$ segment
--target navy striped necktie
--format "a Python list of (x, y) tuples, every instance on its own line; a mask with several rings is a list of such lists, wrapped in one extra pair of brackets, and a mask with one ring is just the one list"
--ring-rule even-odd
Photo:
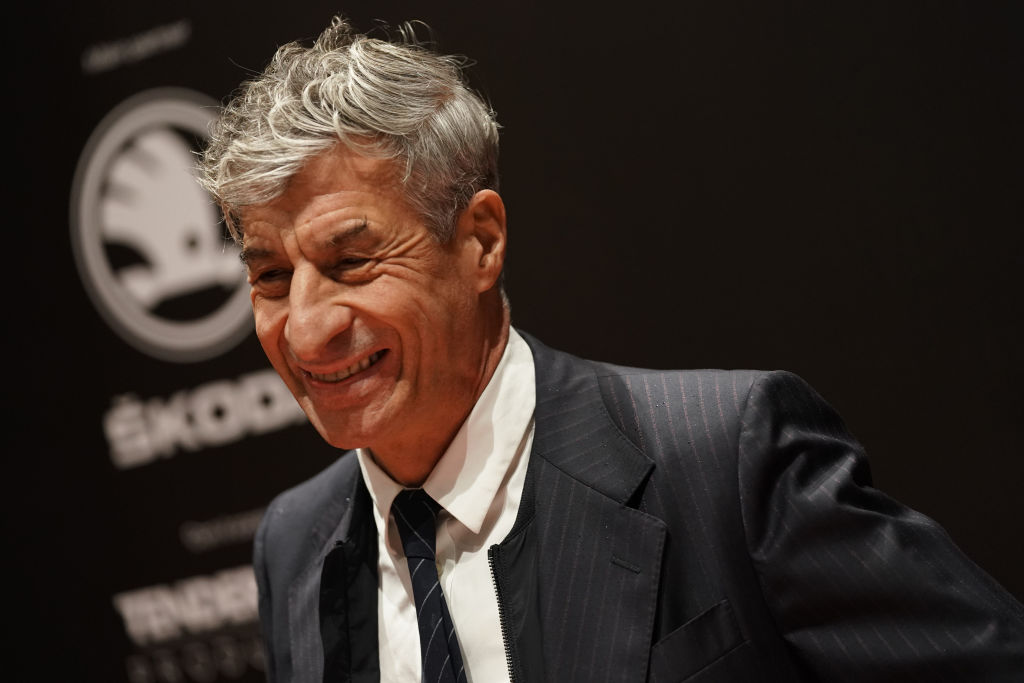
[(392, 509), (408, 564), (416, 607), (420, 638), (422, 669), (421, 682), (426, 683), (456, 683), (466, 680), (462, 657), (454, 627), (439, 581), (435, 558), (436, 518), (441, 506), (421, 489), (400, 491), (393, 503)]

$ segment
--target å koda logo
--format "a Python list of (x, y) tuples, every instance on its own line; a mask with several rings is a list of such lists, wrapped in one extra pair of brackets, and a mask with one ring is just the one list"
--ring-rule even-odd
[(194, 179), (195, 152), (206, 142), (209, 122), (217, 115), (217, 102), (191, 90), (164, 88), (138, 93), (115, 108), (100, 123), (88, 141), (76, 169), (71, 198), (71, 234), (79, 271), (89, 295), (106, 322), (125, 340), (140, 351), (163, 360), (187, 363), (211, 358), (232, 348), (253, 329), (245, 277), (235, 245), (226, 237), (218, 207)]

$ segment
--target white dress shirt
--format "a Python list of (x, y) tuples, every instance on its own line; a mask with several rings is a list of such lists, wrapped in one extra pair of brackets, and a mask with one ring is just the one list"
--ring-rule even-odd
[[(508, 682), (509, 678), (495, 590), (487, 554), (489, 547), (504, 540), (511, 529), (519, 509), (534, 429), (535, 387), (534, 364), (530, 348), (513, 328), (498, 366), (468, 417), (422, 487), (443, 509), (438, 518), (436, 552), (440, 581), (457, 632), (469, 683)], [(374, 460), (371, 451), (359, 449), (358, 458), (363, 477), (371, 495), (378, 534), (378, 631), (381, 683), (406, 683), (419, 681), (421, 673), (419, 634), (410, 577), (397, 528), (389, 510), (402, 485), (394, 481)]]

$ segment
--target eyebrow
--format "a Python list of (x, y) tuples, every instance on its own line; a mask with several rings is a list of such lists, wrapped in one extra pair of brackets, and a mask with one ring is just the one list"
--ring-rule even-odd
[(274, 252), (266, 249), (247, 247), (243, 247), (239, 253), (239, 258), (243, 265), (247, 267), (256, 261), (269, 258), (273, 256)]
[[(353, 238), (369, 229), (368, 221), (364, 218), (360, 224), (331, 234), (325, 241), (325, 245), (329, 248), (336, 248), (346, 241)], [(272, 258), (276, 255), (275, 251), (267, 249), (254, 247), (243, 247), (239, 253), (239, 258), (243, 265), (247, 267), (251, 266), (254, 262)]]
[(361, 233), (365, 232), (369, 227), (367, 219), (363, 218), (360, 224), (341, 230), (330, 235), (325, 243), (327, 247), (332, 248), (337, 247), (344, 242), (355, 237)]

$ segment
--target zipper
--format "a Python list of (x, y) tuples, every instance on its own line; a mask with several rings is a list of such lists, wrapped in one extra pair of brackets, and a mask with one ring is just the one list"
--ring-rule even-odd
[(518, 679), (519, 664), (514, 646), (511, 641), (503, 592), (503, 585), (505, 578), (503, 567), (499, 557), (500, 545), (494, 544), (488, 550), (488, 561), (496, 594), (500, 626), (505, 653), (510, 683), (516, 683)]

